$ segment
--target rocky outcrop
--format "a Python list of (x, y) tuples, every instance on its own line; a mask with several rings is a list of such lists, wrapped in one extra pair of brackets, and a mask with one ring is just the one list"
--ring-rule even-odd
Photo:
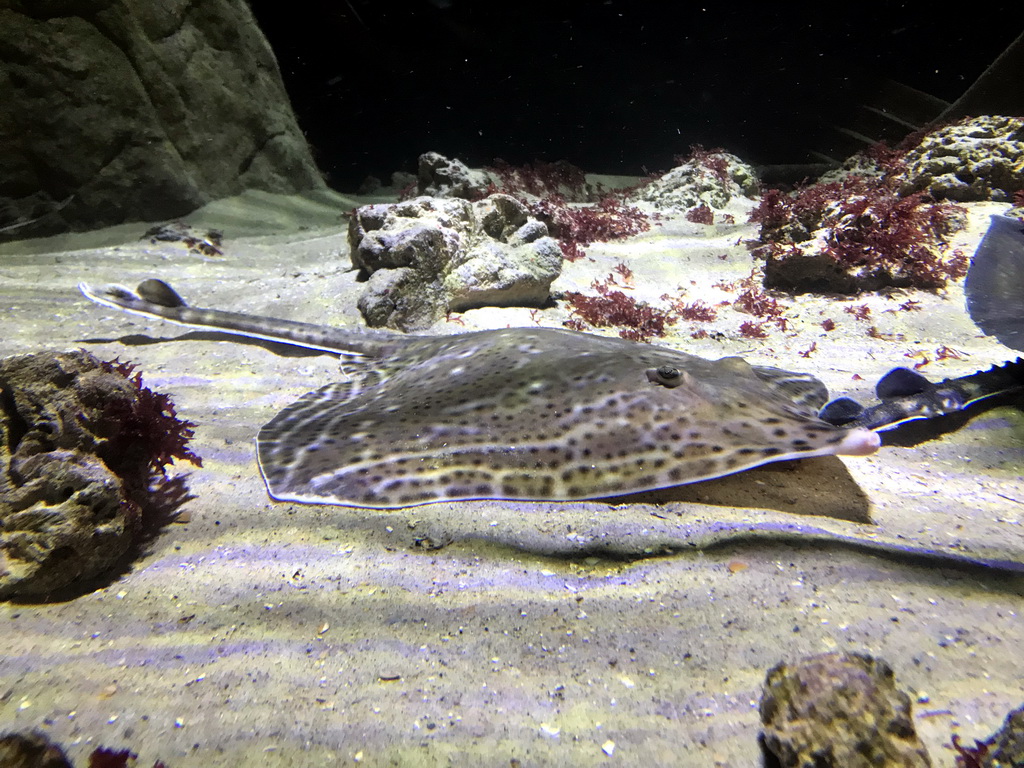
[(421, 155), (418, 160), (418, 168), (417, 187), (419, 195), (438, 197), (457, 197), (471, 200), (483, 197), (492, 180), (485, 172), (471, 169), (458, 159), (450, 159), (436, 152), (428, 152)]
[(705, 150), (697, 149), (690, 158), (652, 182), (641, 186), (626, 199), (631, 202), (649, 202), (658, 210), (684, 210), (699, 206), (707, 206), (717, 209), (723, 208), (735, 197), (753, 198), (757, 195), (759, 187), (755, 171), (736, 156), (720, 150)]
[(974, 201), (1010, 201), (1015, 193), (1024, 188), (1024, 119), (1018, 117), (982, 116), (934, 130), (923, 138), (919, 145), (907, 152), (902, 159), (905, 168), (896, 175), (895, 179), (901, 195), (925, 190), (936, 198), (965, 202)]
[(188, 3), (136, 3), (123, 0), (11, 0), (0, 7), (0, 222), (0, 238), (21, 238), (72, 230), (83, 230), (134, 220), (156, 220), (178, 217), (212, 200), (250, 189), (287, 193), (324, 186), (284, 91), (275, 58), (244, 0), (204, 0)]
[(352, 264), (368, 283), (357, 304), (367, 323), (374, 327), (384, 326), (406, 331), (426, 328), (449, 313), (485, 306), (542, 306), (548, 299), (551, 282), (561, 273), (562, 251), (544, 223), (532, 217), (524, 204), (509, 195), (497, 194), (472, 203), (458, 198), (421, 197), (395, 204), (370, 205), (359, 208), (350, 220), (349, 237)]

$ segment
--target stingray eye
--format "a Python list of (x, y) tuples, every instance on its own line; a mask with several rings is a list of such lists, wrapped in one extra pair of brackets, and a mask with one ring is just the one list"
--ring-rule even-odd
[(667, 387), (674, 387), (679, 386), (682, 382), (682, 375), (679, 369), (669, 365), (664, 365), (654, 369), (649, 369), (646, 373), (649, 381), (660, 384)]
[(679, 378), (680, 374), (679, 369), (666, 365), (658, 368), (657, 371), (659, 377), (667, 381), (671, 381)]

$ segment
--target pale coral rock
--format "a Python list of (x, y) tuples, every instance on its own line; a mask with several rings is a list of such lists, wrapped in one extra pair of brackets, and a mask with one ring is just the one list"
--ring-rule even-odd
[(704, 204), (716, 209), (722, 209), (735, 197), (754, 198), (758, 193), (758, 182), (754, 169), (730, 153), (717, 151), (699, 153), (654, 181), (643, 186), (626, 198), (630, 202), (648, 202), (660, 210), (683, 210)]
[(935, 197), (963, 202), (976, 201), (1009, 202), (1015, 192), (1024, 188), (1024, 119), (1019, 117), (981, 116), (935, 130), (924, 137), (919, 145), (906, 153), (902, 160), (906, 168), (896, 176), (901, 195), (925, 190)]
[(490, 182), (489, 176), (484, 172), (471, 169), (457, 159), (450, 159), (436, 152), (426, 152), (418, 158), (418, 194), (435, 197), (456, 197), (470, 200), (481, 197), (485, 192)]
[(352, 264), (368, 282), (357, 304), (369, 326), (385, 326), (405, 331), (425, 328), (451, 312), (486, 306), (540, 306), (548, 301), (551, 282), (561, 273), (562, 253), (556, 241), (548, 235), (546, 224), (532, 217), (524, 204), (509, 195), (498, 194), (473, 202), (455, 198), (420, 197), (399, 203), (371, 205), (357, 209), (348, 226)]

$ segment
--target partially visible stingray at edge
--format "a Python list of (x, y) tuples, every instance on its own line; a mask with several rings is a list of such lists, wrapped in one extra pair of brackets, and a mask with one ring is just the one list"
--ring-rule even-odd
[(775, 461), (826, 455), (868, 455), (879, 448), (879, 435), (862, 427), (835, 426), (816, 416), (829, 397), (824, 385), (812, 376), (749, 364), (737, 356), (711, 361), (672, 349), (560, 329), (518, 328), (480, 331), (450, 336), (417, 336), (347, 330), (188, 306), (166, 282), (148, 279), (134, 292), (121, 286), (79, 287), (85, 297), (106, 306), (177, 323), (342, 354), (348, 379), (321, 387), (286, 407), (258, 432), (258, 462), (271, 498), (284, 501), (380, 508), (396, 508), (446, 500), (491, 499), (560, 501), (613, 497), (719, 477)]

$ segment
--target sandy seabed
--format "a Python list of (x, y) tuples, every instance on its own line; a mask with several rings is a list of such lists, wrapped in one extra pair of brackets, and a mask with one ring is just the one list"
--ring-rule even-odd
[[(170, 767), (263, 766), (592, 766), (758, 766), (758, 699), (766, 671), (777, 662), (833, 650), (868, 652), (887, 660), (915, 701), (914, 721), (937, 766), (953, 764), (949, 734), (984, 739), (1024, 697), (1024, 530), (1024, 416), (1013, 408), (992, 409), (960, 430), (910, 448), (887, 447), (871, 457), (790, 462), (618, 503), (454, 502), (390, 511), (273, 503), (256, 468), (253, 439), (259, 427), (296, 397), (340, 375), (331, 356), (284, 356), (255, 345), (198, 340), (185, 329), (107, 310), (83, 299), (77, 282), (135, 284), (146, 276), (167, 279), (193, 304), (340, 326), (361, 326), (341, 211), (366, 201), (329, 195), (290, 199), (255, 193), (210, 206), (186, 219), (198, 228), (219, 227), (226, 237), (223, 258), (203, 258), (177, 244), (142, 241), (143, 224), (79, 236), (0, 245), (1, 355), (82, 348), (139, 364), (146, 385), (172, 395), (181, 416), (198, 424), (192, 448), (205, 459), (202, 469), (180, 466), (192, 496), (131, 569), (99, 589), (61, 603), (0, 605), (0, 731), (39, 728), (64, 745), (79, 765), (97, 745), (133, 749), (146, 767), (159, 757)], [(1017, 356), (977, 330), (966, 315), (960, 285), (940, 294), (910, 292), (845, 300), (816, 296), (784, 298), (789, 328), (761, 340), (743, 339), (736, 330), (748, 316), (725, 306), (703, 340), (690, 338), (696, 324), (681, 322), (662, 343), (708, 357), (741, 354), (751, 362), (813, 372), (834, 392), (866, 400), (881, 373), (945, 345), (963, 354), (921, 369), (933, 379), (963, 375)], [(657, 303), (666, 291), (715, 304), (733, 297), (715, 285), (749, 276), (754, 262), (739, 241), (753, 235), (751, 224), (703, 226), (678, 217), (630, 240), (591, 246), (586, 259), (566, 265), (553, 290), (586, 290), (621, 261), (633, 270), (632, 296)], [(434, 327), (435, 334), (538, 323), (559, 327), (568, 315), (555, 309), (477, 309)], [(975, 204), (955, 246), (973, 249), (997, 205)], [(872, 309), (868, 324), (843, 310), (864, 303)], [(898, 311), (907, 299), (919, 301), (922, 311)], [(749, 201), (731, 212), (744, 223)]]

